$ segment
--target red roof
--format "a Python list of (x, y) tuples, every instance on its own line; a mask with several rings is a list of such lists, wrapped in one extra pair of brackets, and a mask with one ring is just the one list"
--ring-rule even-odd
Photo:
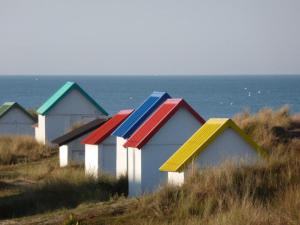
[(201, 124), (205, 124), (205, 121), (185, 100), (181, 99), (167, 99), (148, 119), (145, 123), (141, 125), (139, 129), (132, 135), (124, 145), (124, 147), (132, 147), (141, 149), (152, 137), (181, 107), (183, 107), (189, 111)]
[(81, 144), (92, 144), (92, 145), (101, 143), (103, 141), (123, 122), (134, 110), (130, 109), (126, 110), (122, 110), (116, 114), (104, 124), (97, 129), (88, 136), (83, 140), (82, 139)]

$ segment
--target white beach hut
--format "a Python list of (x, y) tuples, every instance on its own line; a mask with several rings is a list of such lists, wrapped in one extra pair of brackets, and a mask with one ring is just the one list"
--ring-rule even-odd
[(116, 170), (117, 177), (127, 174), (127, 164), (128, 166), (127, 157), (128, 159), (127, 153), (127, 149), (123, 145), (132, 134), (157, 108), (160, 105), (167, 99), (171, 97), (165, 92), (154, 92), (125, 120), (112, 134), (112, 135), (117, 137), (117, 166)]
[(36, 121), (30, 113), (25, 110), (22, 106), (15, 102), (7, 102), (0, 106), (0, 135), (25, 135), (34, 136), (34, 130), (33, 126), (36, 122)]
[(115, 115), (104, 124), (94, 131), (84, 139), (80, 143), (85, 145), (85, 173), (97, 177), (102, 173), (106, 173), (111, 175), (115, 177), (116, 175), (116, 137), (111, 135), (112, 132), (134, 111), (132, 110), (122, 110)]
[(94, 100), (77, 84), (73, 82), (67, 82), (55, 93), (37, 110), (38, 114), (38, 125), (36, 128), (35, 135), (37, 140), (43, 143), (50, 141), (59, 136), (69, 131), (72, 126), (77, 123), (85, 123), (100, 117), (104, 115), (107, 116), (107, 112)]
[(84, 164), (85, 160), (85, 152), (84, 145), (80, 144), (80, 141), (87, 136), (96, 129), (102, 126), (107, 120), (107, 118), (103, 118), (99, 119), (96, 119), (85, 124), (59, 137), (51, 142), (59, 145), (59, 163), (61, 167), (67, 166), (71, 163), (82, 164)]
[(215, 118), (209, 120), (186, 141), (160, 168), (160, 171), (168, 172), (168, 183), (178, 185), (182, 184), (189, 170), (221, 165), (220, 164), (225, 161), (229, 161), (237, 163), (246, 163), (248, 164), (256, 162), (262, 157), (266, 156), (267, 152), (261, 148), (248, 136), (230, 119), (219, 118)]
[(188, 104), (182, 99), (167, 99), (136, 131), (128, 140), (125, 145), (128, 149), (128, 172), (129, 196), (137, 196), (144, 193), (151, 192), (157, 189), (162, 183), (167, 182), (167, 174), (159, 172), (159, 167), (206, 121)]

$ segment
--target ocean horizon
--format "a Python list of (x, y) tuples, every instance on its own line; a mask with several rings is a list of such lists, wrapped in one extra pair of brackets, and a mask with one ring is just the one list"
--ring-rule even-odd
[(190, 75), (155, 75), (151, 76), (125, 75), (98, 76), (90, 75), (39, 76), (33, 75), (2, 75), (0, 78), (0, 102), (14, 101), (18, 102), (28, 108), (36, 109), (61, 86), (67, 81), (75, 81), (81, 86), (102, 106), (111, 114), (115, 113), (121, 109), (134, 108), (140, 105), (143, 100), (154, 91), (165, 91), (175, 98), (183, 98), (187, 101), (205, 118), (216, 117), (231, 117), (235, 114), (244, 110), (249, 110), (255, 112), (265, 107), (269, 107), (275, 109), (287, 104), (293, 112), (300, 112), (300, 76), (294, 75), (207, 75), (200, 76)]

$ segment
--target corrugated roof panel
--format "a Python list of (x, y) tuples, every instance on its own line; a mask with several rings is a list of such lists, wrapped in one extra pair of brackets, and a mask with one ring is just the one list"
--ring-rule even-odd
[(195, 111), (182, 99), (168, 99), (140, 126), (128, 140), (125, 144), (124, 147), (129, 147), (142, 148), (153, 136), (177, 111), (179, 108), (183, 107), (187, 109), (199, 122), (201, 124), (202, 124), (206, 121)]
[(105, 115), (109, 115), (108, 114), (97, 102), (80, 87), (77, 83), (73, 82), (66, 82), (63, 86), (54, 93), (37, 111), (39, 114), (44, 115), (61, 100), (62, 100), (64, 96), (72, 90), (75, 89), (79, 91), (83, 96), (87, 98), (88, 101), (92, 104), (100, 111)]
[(160, 168), (161, 171), (166, 171), (175, 172), (182, 171), (187, 164), (195, 158), (211, 143), (215, 140), (215, 138), (227, 128), (231, 128), (234, 130), (259, 153), (264, 157), (267, 153), (262, 149), (249, 137), (230, 119), (222, 119), (216, 118), (218, 119), (210, 119), (197, 131), (163, 164)]
[(135, 110), (129, 109), (127, 110), (122, 110), (111, 118), (107, 122), (97, 129), (87, 137), (83, 140), (82, 139), (81, 144), (98, 144), (105, 140), (116, 128), (117, 127)]
[(58, 144), (59, 146), (64, 145), (94, 130), (106, 122), (108, 118), (98, 118), (96, 119), (91, 121), (61, 136), (56, 138), (51, 142)]
[(158, 106), (162, 104), (166, 99), (170, 98), (170, 95), (165, 92), (153, 92), (136, 110), (112, 133), (112, 135), (122, 137), (126, 139), (130, 137), (133, 132), (143, 123), (154, 110), (158, 108)]

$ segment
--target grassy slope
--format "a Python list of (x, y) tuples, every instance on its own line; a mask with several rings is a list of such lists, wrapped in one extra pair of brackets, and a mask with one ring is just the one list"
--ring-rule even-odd
[[(110, 197), (115, 193), (122, 193), (124, 184), (104, 178), (94, 181), (83, 176), (81, 168), (73, 167), (62, 169), (57, 168), (57, 159), (48, 159), (38, 162), (12, 166), (5, 166), (0, 168), (1, 182), (14, 183), (19, 180), (24, 181), (30, 191), (26, 192), (26, 188), (6, 188), (0, 188), (0, 212), (8, 207), (2, 202), (11, 202), (8, 206), (15, 211), (19, 206), (20, 212), (16, 219), (2, 221), (3, 224), (76, 224), (131, 224), (221, 224), (227, 225), (252, 224), (296, 224), (300, 224), (300, 148), (299, 131), (300, 119), (299, 115), (290, 116), (286, 107), (274, 112), (266, 108), (254, 116), (246, 112), (236, 116), (235, 120), (257, 141), (271, 153), (270, 159), (262, 163), (251, 166), (235, 166), (228, 163), (216, 168), (212, 168), (193, 174), (183, 187), (164, 187), (156, 193), (138, 198), (128, 199), (124, 197)], [(40, 203), (39, 209), (26, 211), (28, 198), (22, 198), (17, 202), (12, 193), (31, 193), (31, 198), (40, 200), (41, 196), (46, 195), (43, 201), (51, 201), (51, 204)], [(73, 191), (79, 189), (87, 193), (92, 193), (96, 190), (103, 193), (103, 185), (114, 190), (103, 197), (91, 194), (80, 196), (80, 192)], [(75, 204), (70, 204), (69, 199), (76, 199)], [(47, 196), (54, 191), (55, 195)], [(20, 206), (13, 205), (18, 202)], [(67, 188), (61, 188), (67, 184)], [(65, 190), (62, 195), (61, 190)], [(2, 196), (6, 196), (4, 201)]]

